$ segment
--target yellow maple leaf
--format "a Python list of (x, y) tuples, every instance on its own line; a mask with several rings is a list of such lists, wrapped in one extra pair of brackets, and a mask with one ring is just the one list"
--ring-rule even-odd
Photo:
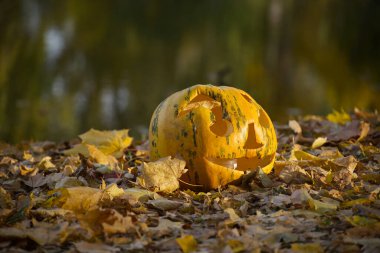
[(192, 235), (185, 235), (180, 238), (177, 238), (176, 241), (184, 253), (188, 253), (196, 250), (198, 245), (196, 240), (195, 239)]
[(327, 119), (332, 122), (335, 123), (340, 124), (344, 124), (352, 120), (351, 119), (351, 118), (349, 114), (348, 114), (342, 109), (340, 112), (335, 110), (333, 110), (333, 112), (327, 115)]
[(120, 158), (123, 154), (124, 149), (131, 145), (133, 138), (129, 136), (129, 129), (119, 130), (102, 131), (91, 129), (83, 134), (79, 136), (82, 140), (83, 143), (89, 144), (94, 146), (107, 155), (112, 155), (117, 158)]
[(110, 166), (111, 168), (115, 168), (117, 164), (117, 161), (115, 157), (104, 153), (95, 146), (90, 144), (85, 143), (81, 143), (76, 145), (72, 148), (63, 152), (66, 155), (72, 155), (81, 154), (87, 158), (91, 158), (97, 163)]

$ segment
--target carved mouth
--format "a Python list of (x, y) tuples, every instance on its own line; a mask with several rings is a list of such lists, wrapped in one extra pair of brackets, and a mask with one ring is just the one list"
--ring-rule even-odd
[(208, 161), (215, 164), (231, 169), (235, 170), (237, 167), (238, 162), (237, 159), (229, 159), (211, 158), (207, 158)]
[(273, 161), (274, 155), (270, 156), (267, 156), (262, 158), (256, 157), (249, 158), (245, 157), (231, 159), (221, 158), (213, 158), (209, 157), (205, 159), (209, 162), (229, 169), (243, 171), (249, 170), (253, 170), (259, 168), (263, 168), (270, 164)]

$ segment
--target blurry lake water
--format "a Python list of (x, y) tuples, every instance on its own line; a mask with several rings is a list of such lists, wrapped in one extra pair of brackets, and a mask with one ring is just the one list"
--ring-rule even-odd
[(284, 122), (290, 117), (302, 114), (325, 114), (334, 109), (352, 110), (355, 106), (371, 110), (380, 109), (380, 2), (375, 0), (346, 1), (342, 0), (319, 1), (311, 0), (206, 0), (202, 1), (184, 0), (93, 1), (77, 0), (48, 1), (26, 0), (2, 0), (0, 4), (0, 141), (17, 142), (23, 140), (65, 140), (73, 138), (92, 127), (99, 129), (115, 129), (130, 128), (136, 137), (145, 134), (155, 107), (165, 98), (172, 93), (198, 83), (206, 83), (230, 85), (246, 90), (262, 105), (274, 121)]

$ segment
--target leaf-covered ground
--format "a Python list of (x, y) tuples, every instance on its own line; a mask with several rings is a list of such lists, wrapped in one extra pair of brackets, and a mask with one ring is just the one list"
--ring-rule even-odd
[[(216, 191), (195, 193), (189, 190), (175, 190), (179, 184), (176, 180), (183, 168), (181, 161), (167, 159), (160, 164), (150, 163), (144, 143), (135, 142), (131, 145), (126, 132), (117, 132), (107, 147), (93, 140), (103, 139), (95, 129), (82, 136), (82, 143), (75, 141), (59, 144), (49, 142), (27, 143), (14, 146), (4, 144), (0, 146), (0, 252), (181, 252), (309, 252), (380, 252), (380, 115), (355, 110), (351, 115), (336, 112), (325, 117), (307, 116), (276, 127), (279, 145), (275, 168), (268, 176), (259, 170), (246, 175), (241, 185), (222, 188)], [(169, 167), (177, 168), (179, 174), (165, 179), (159, 173), (155, 179), (149, 172)], [(165, 192), (154, 192), (150, 190), (160, 190)]]

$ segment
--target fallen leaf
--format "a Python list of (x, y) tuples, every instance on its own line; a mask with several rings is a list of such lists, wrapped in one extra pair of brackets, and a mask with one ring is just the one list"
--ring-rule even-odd
[(168, 219), (159, 217), (159, 221), (158, 226), (154, 227), (150, 227), (149, 229), (153, 232), (160, 236), (165, 235), (169, 233), (173, 230), (182, 230), (182, 228), (183, 224), (180, 222), (174, 222)]
[(17, 160), (7, 156), (3, 157), (2, 158), (0, 161), (0, 166), (7, 167), (10, 165), (16, 164), (17, 162)]
[(360, 129), (361, 129), (360, 131), (360, 135), (358, 139), (357, 138), (357, 142), (359, 142), (365, 139), (367, 136), (369, 132), (370, 128), (370, 124), (365, 122), (361, 122)]
[(44, 170), (50, 170), (55, 168), (56, 166), (51, 162), (51, 158), (50, 156), (46, 156), (44, 157), (43, 157), (37, 165), (39, 169)]
[(113, 183), (109, 185), (102, 191), (103, 196), (102, 197), (102, 198), (107, 197), (111, 200), (116, 197), (119, 197), (125, 195), (126, 193), (123, 189), (117, 186), (117, 184)]
[(281, 207), (283, 207), (291, 203), (291, 199), (289, 195), (279, 194), (280, 195), (273, 196), (271, 199), (271, 203), (276, 206)]
[(264, 173), (264, 172), (260, 167), (256, 172), (256, 180), (257, 178), (262, 185), (264, 187), (268, 188), (273, 186), (273, 182), (272, 181), (266, 173)]
[(67, 188), (81, 186), (87, 186), (87, 183), (84, 178), (70, 177), (64, 177), (56, 183), (55, 188), (55, 189), (62, 188)]
[(294, 243), (291, 245), (291, 249), (293, 252), (300, 253), (323, 253), (324, 251), (320, 244), (318, 243)]
[(161, 199), (149, 200), (147, 203), (158, 209), (165, 211), (172, 210), (176, 209), (183, 205), (183, 203), (181, 202), (169, 200), (164, 198), (159, 198)]
[(154, 192), (148, 190), (137, 188), (128, 188), (124, 190), (125, 194), (136, 201), (139, 201), (144, 203), (148, 201), (150, 199), (157, 199), (162, 197), (158, 194)]
[(143, 163), (141, 174), (137, 179), (137, 182), (143, 187), (150, 189), (154, 191), (163, 192), (172, 192), (179, 188), (179, 183), (178, 179), (187, 171), (185, 168), (185, 161), (176, 158), (166, 157), (153, 162)]
[(286, 183), (288, 184), (291, 183), (295, 183), (300, 184), (313, 182), (312, 181), (311, 175), (299, 166), (297, 165), (289, 165), (291, 166), (287, 166), (280, 172), (279, 177), (281, 179)]
[(29, 238), (38, 244), (42, 246), (48, 244), (59, 244), (64, 241), (65, 237), (63, 237), (63, 233), (64, 233), (68, 226), (68, 222), (64, 222), (60, 224), (52, 224), (44, 222), (39, 222), (33, 221), (34, 225), (32, 228), (27, 228), (22, 225), (18, 227), (14, 227), (0, 228), (0, 238), (13, 238), (20, 239)]
[(62, 216), (71, 215), (75, 214), (72, 211), (59, 208), (49, 209), (42, 208), (38, 208), (38, 209), (29, 211), (34, 215), (36, 215), (44, 217), (53, 217)]
[(350, 156), (334, 159), (330, 164), (329, 168), (337, 171), (341, 169), (346, 169), (352, 173), (353, 173), (358, 163), (358, 162), (354, 157), (350, 155)]
[(339, 202), (335, 203), (329, 202), (324, 202), (317, 200), (311, 198), (310, 200), (309, 198), (309, 204), (312, 209), (318, 212), (323, 213), (327, 213), (336, 211), (339, 205)]
[(103, 222), (102, 224), (104, 231), (104, 233), (108, 235), (120, 233), (125, 233), (129, 231), (134, 230), (135, 228), (132, 222), (132, 218), (129, 216), (125, 217), (115, 211), (117, 215), (112, 216), (114, 217), (110, 217), (108, 218), (113, 220), (109, 222), (111, 223)]
[(30, 176), (30, 177), (34, 176), (38, 173), (39, 169), (36, 167), (29, 167), (25, 165), (21, 165), (20, 168), (20, 174), (23, 176)]
[(355, 238), (347, 238), (344, 240), (348, 243), (353, 243), (358, 244), (363, 246), (361, 250), (365, 253), (376, 253), (380, 251), (380, 238), (359, 238), (361, 239)]
[(42, 173), (39, 173), (34, 176), (30, 176), (27, 180), (21, 180), (28, 186), (34, 188), (40, 187), (46, 184), (47, 183), (46, 179)]
[(3, 209), (12, 208), (14, 205), (11, 195), (2, 187), (0, 185), (0, 208)]
[(353, 121), (351, 122), (350, 122), (344, 126), (339, 126), (336, 130), (336, 131), (331, 132), (328, 136), (328, 140), (331, 141), (337, 142), (344, 141), (352, 140), (359, 137), (361, 132), (361, 123), (358, 121)]
[(187, 253), (191, 252), (196, 251), (198, 246), (197, 242), (193, 236), (194, 235), (184, 235), (181, 237), (176, 239), (176, 241), (180, 247), (183, 253)]
[(225, 211), (224, 212), (228, 214), (230, 221), (234, 223), (237, 222), (241, 221), (241, 218), (238, 216), (233, 208), (227, 208), (223, 210)]
[(228, 246), (229, 246), (233, 253), (237, 253), (245, 251), (245, 248), (244, 243), (238, 240), (232, 240), (234, 239), (226, 241)]
[(375, 224), (376, 224), (377, 220), (375, 219), (362, 216), (354, 215), (355, 216), (346, 217), (346, 219), (351, 225), (356, 226), (371, 226)]
[(327, 141), (327, 137), (318, 137), (317, 140), (316, 138), (312, 144), (312, 149), (316, 149), (324, 145)]
[(337, 148), (328, 148), (330, 149), (325, 149), (321, 150), (319, 155), (318, 156), (319, 158), (326, 159), (333, 159), (342, 158), (343, 156)]
[(120, 130), (102, 131), (91, 129), (83, 134), (79, 136), (82, 140), (83, 144), (84, 143), (90, 144), (96, 147), (102, 152), (107, 155), (111, 155), (119, 159), (123, 154), (124, 149), (130, 146), (133, 140), (133, 138), (129, 136), (129, 129)]
[(63, 202), (61, 208), (74, 211), (75, 212), (85, 212), (90, 209), (97, 205), (102, 195), (101, 191), (99, 189), (87, 187), (74, 187), (70, 188), (63, 188), (59, 189), (61, 193), (61, 195), (57, 201), (58, 203)]
[(308, 153), (302, 150), (300, 146), (299, 145), (295, 145), (292, 150), (291, 153), (289, 160), (292, 161), (300, 161), (304, 160), (311, 161), (316, 161), (318, 162), (322, 160), (318, 157)]
[(333, 112), (327, 115), (327, 119), (333, 123), (342, 124), (342, 125), (352, 120), (351, 119), (351, 118), (349, 114), (348, 114), (342, 109), (340, 112), (335, 110), (333, 110)]
[(74, 243), (76, 250), (81, 253), (111, 253), (120, 251), (120, 249), (113, 246), (111, 246), (101, 243), (88, 243), (90, 242), (80, 241), (82, 242), (78, 242)]
[(68, 222), (64, 222), (59, 224), (53, 224), (45, 222), (38, 222), (34, 220), (33, 221), (33, 228), (27, 229), (26, 231), (28, 235), (28, 237), (40, 245), (55, 244), (53, 243), (59, 244), (63, 242), (66, 238), (64, 235), (67, 229), (69, 223)]
[(290, 197), (293, 203), (294, 204), (298, 204), (302, 205), (308, 203), (309, 200), (313, 198), (309, 194), (306, 189), (303, 188), (295, 190), (292, 194), (291, 197)]
[(64, 151), (65, 156), (66, 155), (74, 155), (81, 154), (86, 157), (88, 157), (94, 160), (94, 162), (104, 165), (110, 166), (112, 168), (116, 167), (117, 163), (117, 161), (114, 156), (105, 154), (95, 146), (90, 144), (85, 143), (81, 143), (76, 145), (71, 149)]
[(290, 120), (288, 124), (290, 128), (295, 132), (293, 133), (300, 134), (302, 133), (302, 129), (298, 122), (294, 120)]
[(351, 207), (355, 205), (367, 205), (371, 203), (372, 201), (370, 199), (364, 198), (358, 198), (358, 199), (347, 201), (345, 201), (340, 204), (340, 208), (344, 209), (347, 208)]

